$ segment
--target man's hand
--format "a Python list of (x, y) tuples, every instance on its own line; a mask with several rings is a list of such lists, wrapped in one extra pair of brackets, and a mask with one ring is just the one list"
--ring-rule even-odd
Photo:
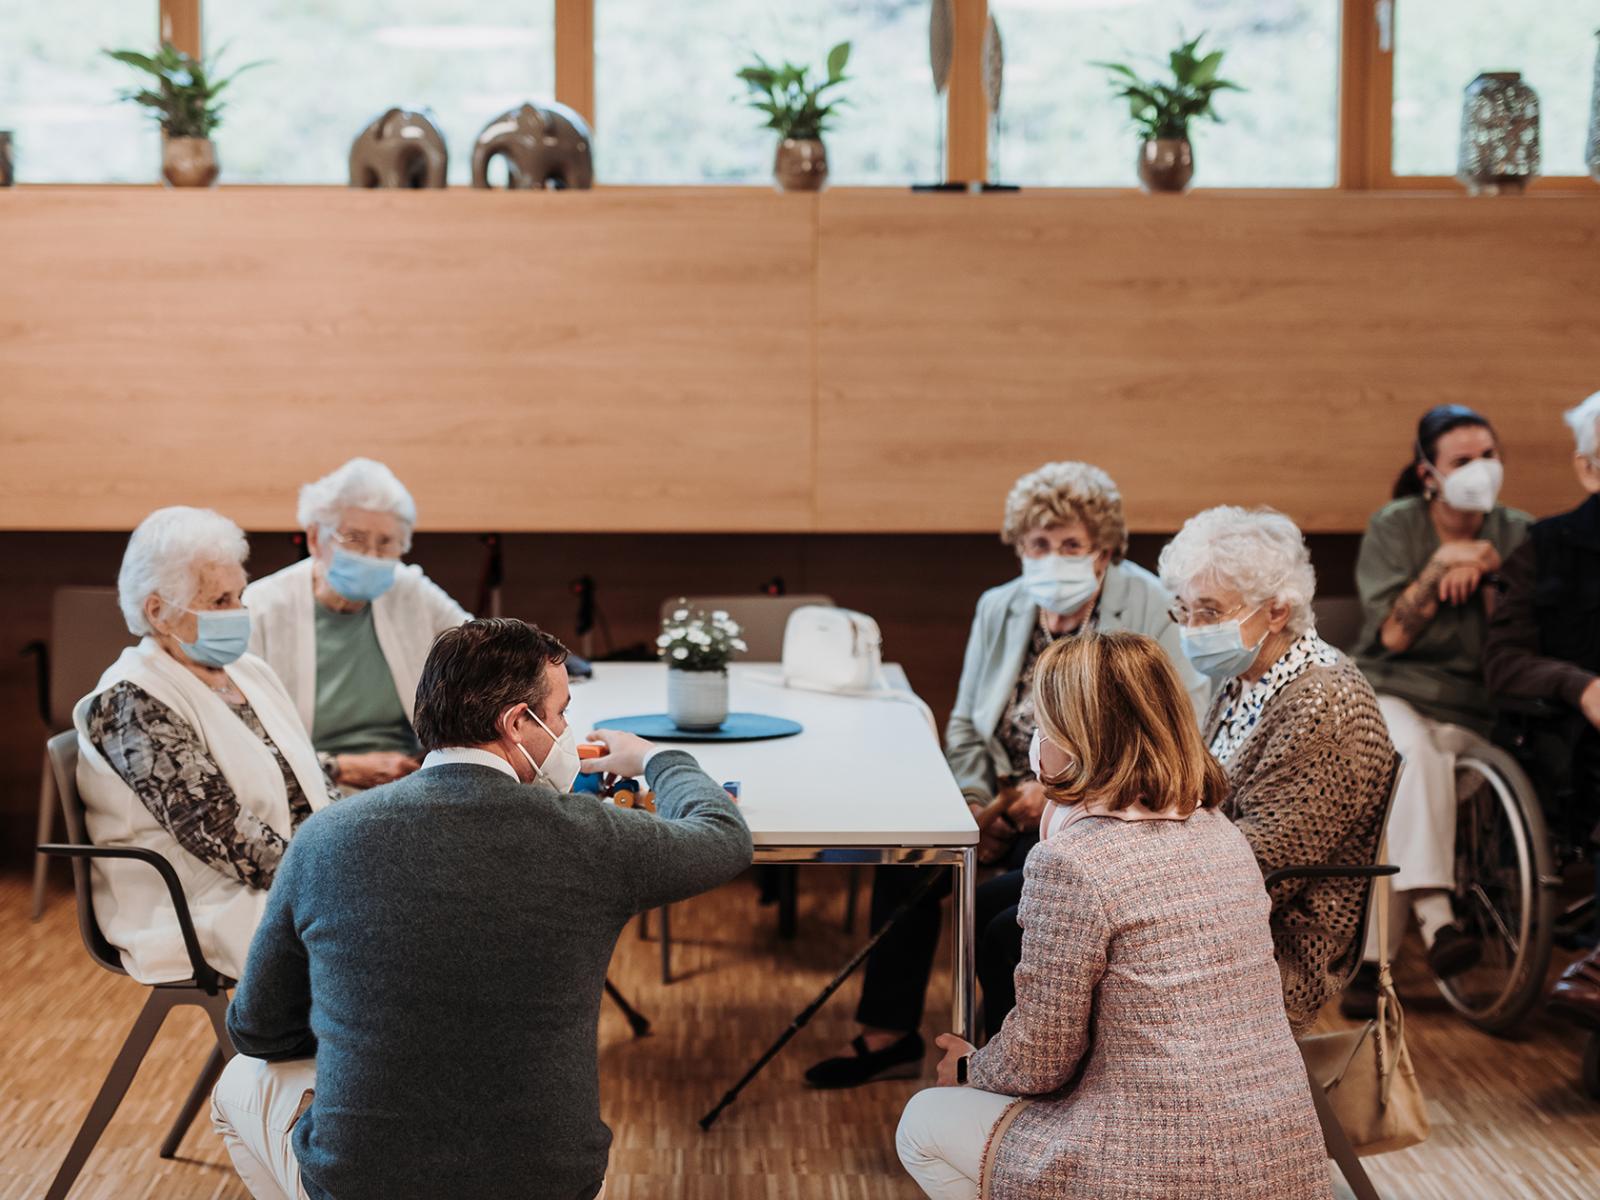
[(957, 1081), (957, 1059), (973, 1054), (976, 1048), (970, 1043), (953, 1033), (940, 1034), (935, 1040), (935, 1044), (946, 1052), (937, 1067), (936, 1078), (936, 1085), (944, 1087), (961, 1086)]
[(654, 744), (634, 734), (620, 730), (596, 730), (587, 735), (586, 742), (604, 744), (608, 752), (600, 758), (582, 760), (580, 771), (585, 774), (605, 774), (623, 778), (643, 777), (645, 758), (656, 749)]
[(1590, 682), (1580, 696), (1580, 709), (1585, 717), (1595, 729), (1600, 729), (1600, 677)]
[(336, 781), (339, 786), (364, 790), (397, 780), (417, 770), (421, 766), (418, 759), (401, 753), (380, 751), (357, 754), (342, 754), (337, 756), (338, 777)]

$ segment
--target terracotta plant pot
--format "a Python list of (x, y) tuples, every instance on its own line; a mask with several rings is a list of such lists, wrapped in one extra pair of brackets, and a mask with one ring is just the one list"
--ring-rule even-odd
[(691, 731), (707, 731), (719, 728), (728, 716), (728, 676), (726, 671), (686, 671), (669, 669), (667, 673), (668, 683), (668, 714), (679, 729)]
[(1191, 143), (1185, 138), (1164, 138), (1144, 141), (1140, 148), (1138, 160), (1138, 176), (1145, 192), (1184, 192), (1188, 187), (1193, 175), (1193, 157)]
[(163, 151), (163, 176), (169, 185), (175, 187), (208, 187), (214, 185), (219, 173), (219, 166), (213, 142), (208, 138), (181, 137), (167, 139)]
[(827, 157), (824, 143), (819, 139), (801, 139), (785, 138), (777, 146), (774, 170), (775, 183), (780, 191), (819, 191), (825, 186), (828, 173)]

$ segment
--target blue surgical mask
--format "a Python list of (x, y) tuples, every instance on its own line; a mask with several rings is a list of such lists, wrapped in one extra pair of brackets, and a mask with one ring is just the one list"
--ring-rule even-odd
[(1193, 628), (1183, 626), (1180, 630), (1183, 653), (1199, 672), (1215, 682), (1222, 683), (1237, 677), (1252, 665), (1265, 640), (1265, 636), (1252, 647), (1245, 646), (1242, 639), (1241, 618)]
[(212, 667), (224, 667), (238, 660), (247, 650), (251, 633), (251, 619), (248, 609), (240, 609), (200, 611), (181, 609), (197, 616), (197, 633), (195, 642), (180, 642), (180, 647), (188, 658), (195, 663)]
[(326, 581), (334, 591), (347, 600), (354, 602), (371, 602), (387, 592), (394, 583), (397, 560), (357, 554), (335, 545), (331, 562), (326, 573)]
[(1022, 575), (1026, 592), (1035, 605), (1052, 613), (1065, 614), (1074, 612), (1094, 596), (1099, 584), (1095, 569), (1095, 555), (1072, 556), (1049, 554), (1035, 558), (1023, 557), (1022, 562)]

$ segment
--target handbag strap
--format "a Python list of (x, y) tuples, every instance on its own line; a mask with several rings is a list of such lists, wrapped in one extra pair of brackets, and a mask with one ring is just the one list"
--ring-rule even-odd
[[(1377, 1064), (1380, 1087), (1380, 1110), (1387, 1107), (1392, 1086), (1395, 1062), (1390, 1052), (1389, 1023), (1391, 1012), (1395, 1021), (1395, 1042), (1398, 1046), (1403, 1038), (1403, 1015), (1393, 983), (1389, 950), (1390, 889), (1388, 876), (1378, 876), (1375, 882), (1374, 899), (1377, 906), (1378, 980), (1376, 1003), (1376, 1038)], [(1387, 842), (1385, 837), (1380, 839), (1377, 861), (1382, 864), (1387, 856)]]

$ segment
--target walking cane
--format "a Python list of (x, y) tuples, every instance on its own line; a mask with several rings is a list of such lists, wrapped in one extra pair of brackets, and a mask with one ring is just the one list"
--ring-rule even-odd
[(604, 982), (605, 993), (618, 1007), (630, 1026), (636, 1038), (641, 1038), (649, 1034), (651, 1027), (649, 1020), (632, 1007), (607, 977)]
[(808, 1022), (866, 958), (892, 927), (912, 911), (947, 874), (946, 869), (934, 873), (899, 906), (810, 1004), (796, 1016), (789, 1026), (710, 1112), (698, 1121), (702, 1130), (706, 1132), (720, 1115), (755, 1077)]

